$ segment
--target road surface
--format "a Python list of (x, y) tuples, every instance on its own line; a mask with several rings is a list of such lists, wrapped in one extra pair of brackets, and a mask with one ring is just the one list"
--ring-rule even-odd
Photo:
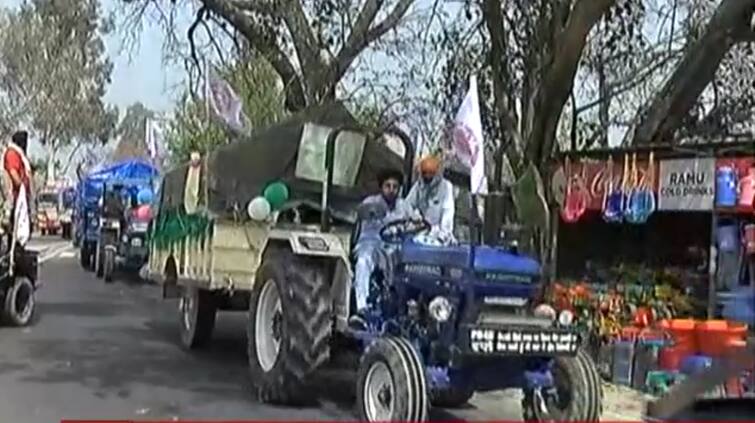
[[(0, 422), (27, 423), (57, 422), (64, 418), (101, 419), (232, 419), (355, 420), (353, 401), (345, 393), (353, 389), (353, 379), (326, 381), (325, 395), (318, 407), (306, 408), (275, 407), (258, 403), (253, 398), (247, 371), (242, 313), (220, 313), (213, 343), (205, 352), (187, 352), (180, 348), (178, 340), (176, 302), (162, 300), (157, 286), (119, 280), (107, 285), (79, 267), (77, 254), (65, 241), (51, 237), (32, 241), (31, 247), (42, 251), (41, 288), (38, 292), (36, 321), (28, 328), (0, 327)], [(430, 415), (437, 420), (459, 419), (476, 420), (516, 420), (520, 418), (519, 400), (510, 393), (497, 393), (476, 397), (467, 409), (454, 411), (436, 410)]]

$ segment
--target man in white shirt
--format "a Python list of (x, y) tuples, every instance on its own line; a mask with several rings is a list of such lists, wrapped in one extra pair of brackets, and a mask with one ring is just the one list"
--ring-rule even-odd
[(432, 231), (442, 238), (453, 239), (455, 211), (454, 191), (451, 182), (444, 178), (441, 171), (441, 163), (439, 159), (433, 156), (428, 156), (421, 160), (419, 165), (420, 177), (411, 189), (405, 201), (410, 208), (419, 211), (427, 222), (432, 226)]
[(361, 226), (359, 236), (355, 247), (356, 261), (354, 283), (357, 311), (352, 317), (350, 323), (358, 328), (362, 328), (366, 325), (365, 318), (371, 278), (375, 268), (386, 264), (381, 262), (387, 257), (382, 253), (389, 247), (381, 240), (379, 232), (384, 225), (392, 222), (410, 218), (411, 214), (404, 201), (399, 195), (403, 180), (403, 176), (400, 172), (392, 171), (385, 171), (380, 174), (378, 178), (380, 193), (365, 198), (360, 206), (361, 213), (371, 211), (372, 215), (360, 215)]

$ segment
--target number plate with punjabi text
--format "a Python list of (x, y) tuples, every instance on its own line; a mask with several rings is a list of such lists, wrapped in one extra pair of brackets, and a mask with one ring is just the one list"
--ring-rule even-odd
[(469, 351), (476, 354), (505, 355), (555, 355), (559, 356), (566, 355), (575, 355), (580, 344), (579, 335), (574, 332), (560, 331), (537, 328), (527, 329), (500, 329), (474, 328), (469, 331)]

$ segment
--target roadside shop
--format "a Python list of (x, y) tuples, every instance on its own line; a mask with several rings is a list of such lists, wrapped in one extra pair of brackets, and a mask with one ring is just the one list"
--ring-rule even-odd
[[(551, 185), (560, 209), (555, 238), (556, 279), (547, 293), (557, 309), (572, 309), (577, 323), (583, 325), (592, 336), (595, 357), (603, 367), (605, 376), (618, 383), (644, 390), (657, 390), (679, 377), (704, 367), (733, 348), (743, 345), (748, 329), (747, 324), (720, 318), (728, 309), (747, 309), (747, 304), (733, 304), (731, 299), (755, 292), (755, 273), (752, 265), (755, 254), (755, 151), (752, 142), (743, 143), (698, 145), (682, 148), (668, 146), (628, 150), (607, 150), (565, 155), (559, 160)], [(727, 392), (753, 390), (751, 386), (733, 381)]]

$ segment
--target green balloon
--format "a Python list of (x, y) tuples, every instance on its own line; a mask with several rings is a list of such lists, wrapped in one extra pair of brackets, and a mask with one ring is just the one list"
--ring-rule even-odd
[(289, 190), (287, 186), (282, 182), (274, 182), (266, 187), (263, 192), (264, 197), (270, 204), (272, 209), (275, 210), (279, 209), (289, 198)]

